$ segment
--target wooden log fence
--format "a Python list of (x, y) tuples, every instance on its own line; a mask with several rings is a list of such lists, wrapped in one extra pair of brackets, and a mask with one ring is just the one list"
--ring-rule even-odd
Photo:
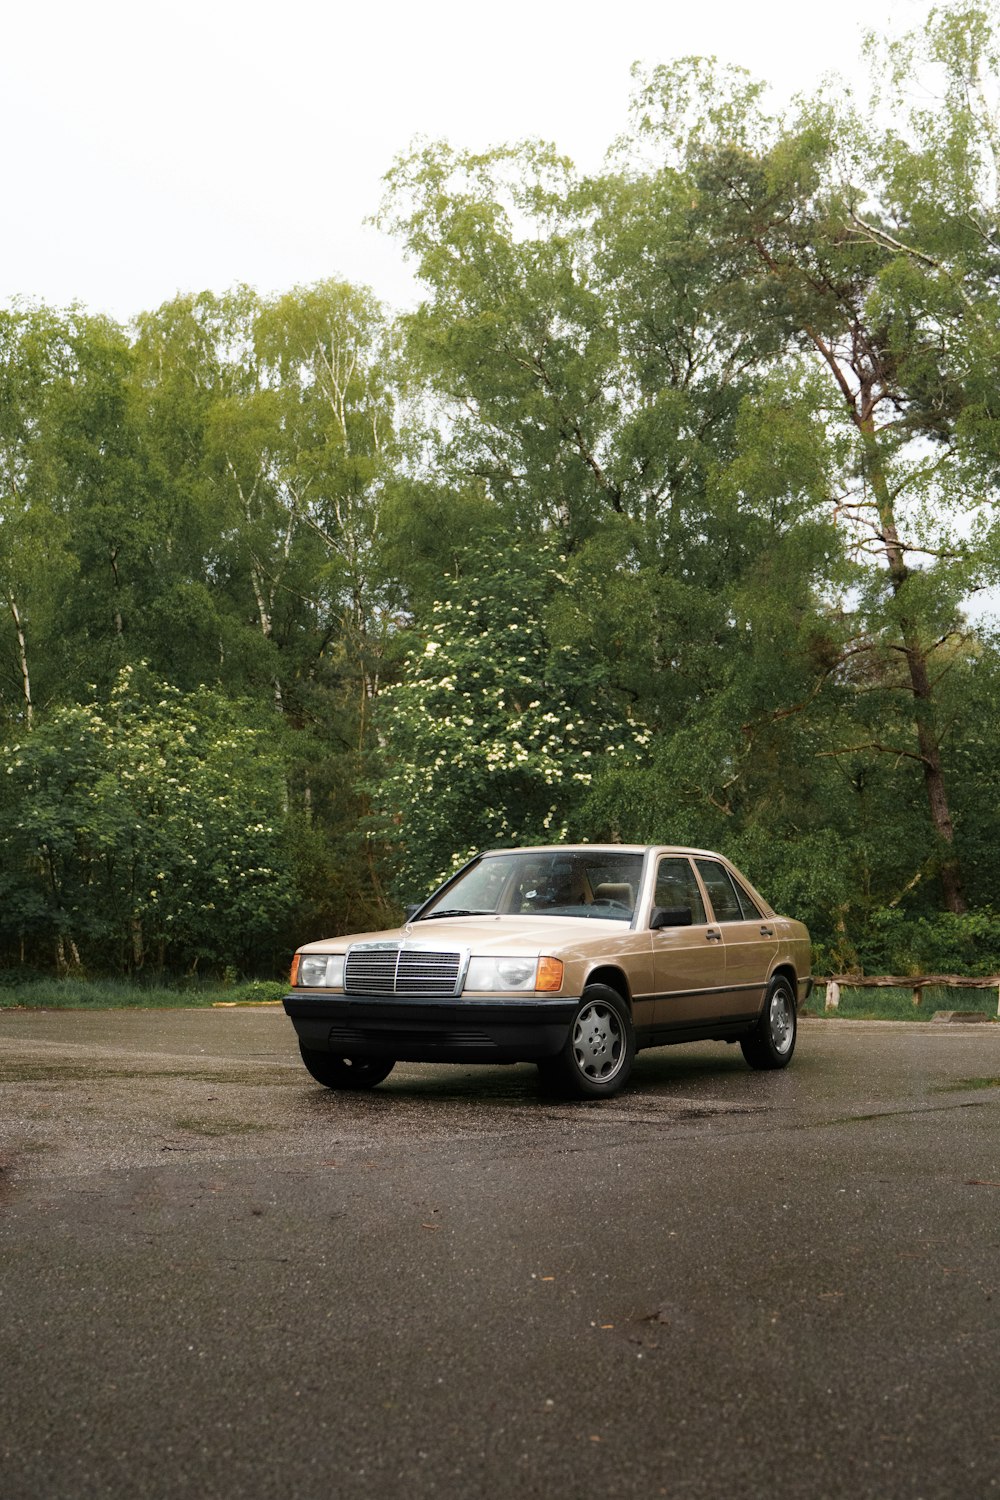
[(839, 975), (815, 981), (826, 986), (825, 1011), (839, 1009), (841, 988), (893, 988), (908, 989), (912, 991), (914, 1008), (922, 1005), (924, 989), (934, 987), (961, 989), (994, 989), (998, 997), (997, 1015), (1000, 1020), (1000, 976), (972, 978), (949, 975), (870, 976)]

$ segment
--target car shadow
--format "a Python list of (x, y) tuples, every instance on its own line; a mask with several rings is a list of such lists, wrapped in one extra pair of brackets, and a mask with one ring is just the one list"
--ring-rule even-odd
[(317, 1108), (326, 1108), (332, 1100), (341, 1105), (348, 1101), (366, 1113), (397, 1109), (406, 1104), (474, 1105), (498, 1109), (557, 1104), (571, 1108), (600, 1110), (610, 1106), (618, 1107), (631, 1098), (661, 1098), (665, 1104), (678, 1092), (690, 1096), (708, 1092), (730, 1094), (737, 1103), (743, 1085), (758, 1077), (746, 1064), (738, 1049), (710, 1043), (675, 1049), (659, 1049), (639, 1054), (625, 1090), (607, 1099), (573, 1099), (545, 1087), (534, 1064), (484, 1065), (400, 1063), (382, 1083), (370, 1090), (326, 1090), (317, 1085), (313, 1096)]

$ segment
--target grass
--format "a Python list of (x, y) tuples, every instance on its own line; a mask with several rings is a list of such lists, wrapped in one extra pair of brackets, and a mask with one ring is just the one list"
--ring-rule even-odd
[[(18, 982), (15, 970), (0, 971), (0, 1009), (11, 1008), (100, 1010), (130, 1008), (175, 1008), (208, 1007), (218, 1004), (245, 1004), (279, 1000), (287, 991), (286, 981), (251, 980), (242, 982), (196, 981), (156, 984), (122, 980), (32, 978)], [(937, 1010), (974, 1011), (997, 1017), (997, 990), (951, 989), (941, 986), (925, 988), (921, 1007), (912, 1004), (912, 990), (900, 988), (853, 988), (842, 985), (839, 1010), (825, 1012), (825, 987), (817, 987), (805, 1008), (805, 1013), (843, 1019), (928, 1021)]]
[(208, 1007), (218, 1003), (249, 1003), (279, 1000), (287, 991), (286, 982), (254, 980), (224, 984), (220, 981), (209, 981), (166, 983), (139, 983), (127, 980), (66, 978), (62, 979), (36, 978), (20, 981), (9, 971), (0, 972), (0, 1008), (65, 1009), (100, 1010), (130, 1008), (175, 1008)]
[(845, 1019), (929, 1021), (937, 1010), (984, 1013), (996, 1019), (998, 998), (996, 989), (957, 989), (944, 986), (928, 986), (923, 991), (922, 1004), (918, 1007), (913, 1005), (913, 993), (911, 988), (872, 988), (841, 985), (839, 1009), (825, 1011), (825, 987), (817, 987), (807, 1004), (805, 1013)]

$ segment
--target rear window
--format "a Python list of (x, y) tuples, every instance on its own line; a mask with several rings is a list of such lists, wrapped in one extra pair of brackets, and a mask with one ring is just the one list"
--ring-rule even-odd
[(697, 866), (710, 898), (715, 920), (720, 923), (745, 920), (736, 886), (723, 866), (713, 861), (697, 859)]

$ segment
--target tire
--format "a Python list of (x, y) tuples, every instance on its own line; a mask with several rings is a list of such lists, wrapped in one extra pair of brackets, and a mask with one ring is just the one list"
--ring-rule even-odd
[(373, 1088), (386, 1078), (395, 1065), (395, 1059), (380, 1057), (348, 1057), (307, 1047), (300, 1042), (300, 1051), (303, 1063), (310, 1074), (316, 1081), (330, 1089), (361, 1090)]
[(779, 975), (770, 983), (760, 1018), (752, 1032), (739, 1042), (745, 1059), (752, 1068), (760, 1070), (780, 1069), (788, 1066), (794, 1052), (797, 1034), (796, 1000), (792, 985), (785, 975)]
[(625, 1085), (631, 1072), (635, 1054), (635, 1035), (628, 1007), (616, 991), (602, 984), (585, 988), (562, 1050), (557, 1056), (538, 1063), (543, 1084), (576, 1098), (606, 1098), (617, 1094)]

